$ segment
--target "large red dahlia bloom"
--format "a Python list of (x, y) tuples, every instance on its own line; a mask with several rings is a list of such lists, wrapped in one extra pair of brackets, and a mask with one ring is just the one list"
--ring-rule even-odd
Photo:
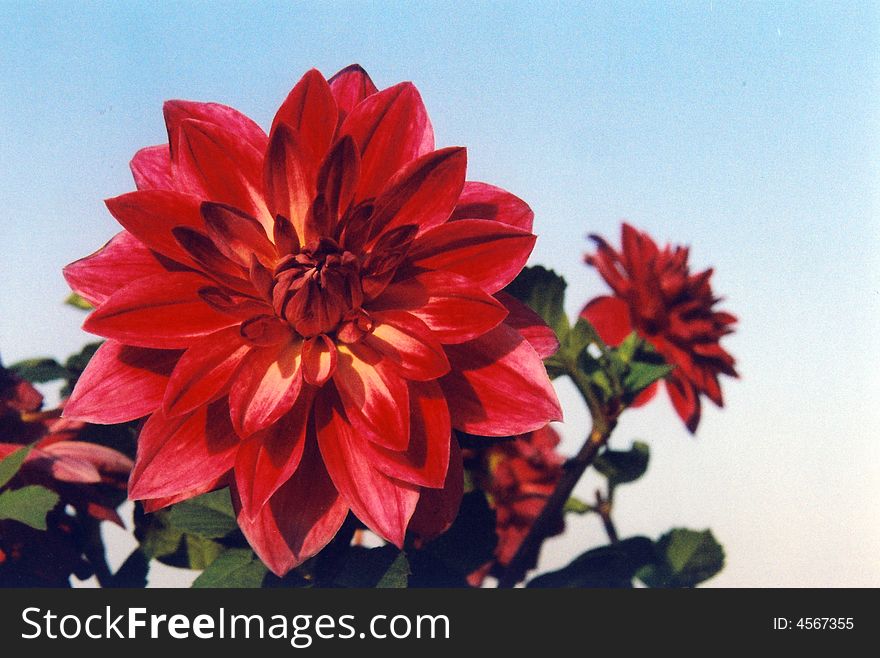
[[(659, 248), (650, 236), (624, 223), (622, 227), (622, 251), (617, 251), (599, 236), (590, 236), (598, 245), (597, 253), (585, 256), (585, 261), (596, 268), (614, 292), (614, 296), (600, 296), (590, 301), (580, 314), (596, 328), (602, 340), (616, 346), (634, 330), (654, 347), (674, 369), (663, 381), (676, 411), (691, 432), (696, 431), (701, 415), (700, 394), (705, 395), (718, 406), (724, 406), (718, 378), (720, 374), (737, 377), (734, 358), (720, 346), (720, 338), (732, 332), (736, 316), (712, 309), (720, 299), (714, 296), (709, 282), (713, 269), (691, 275), (687, 262), (689, 249), (681, 246)], [(637, 404), (645, 403), (657, 391), (654, 384), (637, 399)]]
[(536, 429), (561, 413), (541, 362), (548, 343), (534, 313), (498, 291), (518, 275), (534, 245), (531, 209), (517, 197), (488, 184), (465, 181), (466, 155), (463, 148), (434, 149), (432, 128), (417, 89), (407, 82), (379, 91), (361, 67), (351, 66), (327, 80), (314, 69), (304, 76), (277, 111), (268, 136), (246, 116), (221, 104), (169, 101), (164, 109), (170, 143), (138, 151), (131, 164), (138, 190), (107, 201), (108, 209), (125, 229), (96, 254), (68, 266), (64, 273), (72, 288), (96, 306), (84, 329), (108, 338), (79, 381), (65, 413), (73, 417), (107, 424), (149, 415), (140, 436), (129, 495), (154, 509), (230, 482), (241, 528), (266, 565), (280, 575), (318, 551), (335, 535), (349, 510), (383, 538), (400, 546), (421, 495), (445, 519), (460, 497), (461, 460), (451, 440), (452, 427), (478, 435), (508, 435)]

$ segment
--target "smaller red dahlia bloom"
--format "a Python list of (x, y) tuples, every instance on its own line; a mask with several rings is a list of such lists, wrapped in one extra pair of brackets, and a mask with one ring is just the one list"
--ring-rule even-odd
[(122, 498), (119, 492), (124, 490), (133, 462), (121, 452), (80, 439), (87, 435), (87, 424), (60, 418), (63, 404), (56, 409), (41, 411), (43, 397), (33, 386), (0, 366), (0, 462), (29, 443), (33, 446), (20, 470), (4, 488), (16, 489), (28, 485), (40, 485), (56, 492), (61, 499), (47, 517), (47, 531), (37, 531), (15, 521), (0, 521), (0, 586), (65, 586), (71, 572), (86, 578), (92, 572), (83, 557), (77, 534), (78, 518), (90, 517), (99, 521), (108, 520), (123, 526), (115, 508)]
[[(713, 272), (712, 268), (692, 275), (687, 263), (689, 251), (687, 247), (667, 245), (661, 250), (650, 236), (624, 223), (622, 227), (622, 251), (617, 251), (601, 237), (590, 235), (598, 246), (597, 253), (585, 255), (585, 262), (595, 267), (614, 292), (614, 296), (601, 296), (589, 301), (580, 315), (592, 324), (606, 344), (617, 346), (633, 331), (652, 345), (674, 369), (665, 379), (665, 385), (675, 410), (691, 432), (695, 432), (701, 416), (700, 394), (705, 395), (719, 407), (724, 406), (718, 378), (719, 373), (738, 378), (733, 357), (720, 346), (720, 339), (731, 332), (737, 318), (730, 313), (712, 310), (720, 298), (714, 296), (709, 280)], [(656, 393), (656, 383), (637, 397), (635, 407), (647, 401)]]
[[(496, 530), (498, 538), (494, 559), (468, 576), (471, 585), (478, 586), (496, 565), (506, 566), (513, 558), (561, 478), (565, 459), (556, 450), (560, 440), (558, 434), (548, 425), (538, 430), (518, 436), (513, 440), (499, 443), (484, 451), (477, 469), (477, 482), (489, 495), (496, 514)], [(565, 529), (561, 520), (548, 536), (559, 534)]]

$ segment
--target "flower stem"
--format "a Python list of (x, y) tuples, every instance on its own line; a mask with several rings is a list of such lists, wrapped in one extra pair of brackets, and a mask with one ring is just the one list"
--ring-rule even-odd
[(603, 414), (594, 417), (593, 427), (585, 442), (576, 456), (566, 462), (563, 475), (532, 527), (498, 581), (498, 588), (512, 588), (524, 578), (526, 572), (534, 562), (541, 545), (559, 519), (566, 501), (570, 498), (573, 489), (586, 470), (593, 462), (606, 443), (616, 423), (616, 419), (609, 419)]
[(618, 534), (615, 526), (611, 517), (612, 509), (612, 496), (610, 491), (608, 497), (603, 497), (600, 491), (596, 490), (596, 501), (595, 512), (599, 515), (602, 522), (610, 543), (614, 544), (619, 541)]

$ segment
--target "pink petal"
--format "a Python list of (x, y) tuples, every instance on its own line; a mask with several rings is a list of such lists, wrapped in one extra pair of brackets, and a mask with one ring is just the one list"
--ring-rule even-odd
[(543, 360), (556, 353), (559, 347), (559, 342), (553, 330), (547, 326), (541, 317), (524, 304), (509, 294), (502, 291), (494, 295), (508, 310), (509, 314), (505, 320), (505, 324), (513, 328), (524, 338), (525, 338)]
[(444, 350), (426, 324), (406, 311), (388, 311), (373, 313), (374, 326), (372, 332), (364, 337), (364, 344), (377, 351), (384, 357), (396, 364), (398, 371), (408, 379), (424, 381), (435, 379), (449, 372), (450, 366)]
[(316, 401), (316, 417), (319, 447), (328, 472), (336, 488), (358, 518), (381, 537), (402, 548), (408, 522), (413, 513), (419, 498), (419, 487), (386, 476), (373, 466), (363, 444), (363, 438), (357, 436), (345, 417), (338, 399), (325, 387)]
[[(348, 512), (348, 507), (327, 474), (313, 437), (310, 437), (299, 468), (274, 494), (253, 519), (249, 518), (242, 508), (238, 515), (239, 525), (248, 541), (262, 561), (277, 575), (281, 576), (319, 552), (335, 535), (344, 522)], [(233, 503), (240, 508), (238, 496), (233, 492)]]
[(278, 110), (272, 124), (270, 134), (275, 131), (279, 123), (284, 123), (294, 130), (300, 138), (300, 145), (317, 159), (323, 159), (331, 144), (337, 127), (337, 108), (330, 87), (325, 79), (315, 68), (305, 74), (292, 90)]
[(533, 220), (534, 216), (530, 207), (523, 201), (514, 195), (500, 188), (481, 182), (467, 181), (451, 218), (455, 220), (464, 219), (480, 219), (497, 221), (528, 232), (532, 231)]
[(336, 102), (338, 109), (340, 122), (362, 101), (377, 92), (376, 87), (364, 69), (359, 64), (353, 64), (343, 69), (330, 78), (329, 85)]
[(200, 483), (192, 488), (170, 496), (147, 499), (143, 499), (142, 502), (144, 509), (148, 514), (168, 506), (218, 489), (228, 485), (228, 473), (224, 473), (217, 477), (210, 478)]
[(194, 273), (169, 273), (136, 280), (116, 292), (85, 320), (83, 328), (87, 331), (131, 345), (164, 349), (186, 348), (197, 338), (234, 324), (236, 320), (215, 310), (199, 298), (199, 290), (211, 284), (208, 280)]
[(418, 157), (434, 150), (433, 131), (419, 93), (411, 83), (401, 83), (368, 97), (352, 110), (340, 127), (340, 135), (352, 135), (361, 153), (361, 175), (356, 199), (361, 200), (378, 195), (392, 176), (403, 166)]
[(426, 324), (434, 334), (435, 339), (444, 344), (465, 342), (485, 333), (500, 324), (508, 314), (503, 305), (468, 279), (458, 274), (428, 271), (391, 284), (370, 305), (369, 311), (396, 310), (406, 310)]
[(409, 382), (410, 443), (404, 451), (393, 451), (377, 446), (371, 446), (371, 460), (379, 470), (391, 477), (420, 486), (437, 488), (444, 485), (450, 460), (450, 449), (451, 427), (448, 408), (442, 390), (436, 382)]
[[(127, 477), (133, 465), (131, 460), (125, 455), (111, 448), (84, 441), (58, 441), (40, 450), (57, 461), (53, 466), (53, 474), (56, 479), (73, 482), (100, 482), (115, 475)], [(70, 473), (80, 472), (79, 464), (85, 464), (89, 467), (84, 473), (88, 473), (88, 479), (77, 477), (69, 477)], [(68, 468), (74, 463), (78, 465), (73, 469)]]
[(130, 162), (130, 168), (138, 190), (171, 190), (175, 188), (172, 178), (169, 144), (163, 144), (144, 148), (138, 151)]
[(335, 145), (320, 167), (317, 179), (317, 193), (323, 201), (324, 208), (327, 218), (326, 234), (331, 233), (331, 229), (335, 229), (339, 218), (346, 212), (354, 197), (360, 174), (360, 155), (354, 142), (350, 136), (343, 136)]
[(239, 327), (233, 326), (205, 336), (195, 341), (183, 354), (172, 372), (163, 396), (163, 410), (169, 418), (189, 412), (211, 401), (226, 388), (227, 383), (249, 349), (244, 343), (240, 334)]
[(193, 413), (168, 419), (160, 409), (150, 417), (140, 432), (136, 459), (129, 483), (129, 498), (134, 499), (151, 499), (167, 497), (193, 490), (208, 481), (220, 477), (233, 466), (240, 441), (230, 423), (226, 400), (221, 400), (210, 405), (201, 407)]
[(115, 236), (103, 247), (91, 255), (67, 265), (63, 270), (63, 275), (71, 288), (94, 305), (100, 305), (115, 292), (129, 283), (142, 278), (167, 272), (153, 252), (125, 230)]
[(695, 433), (701, 417), (701, 405), (699, 397), (692, 384), (675, 375), (675, 370), (665, 378), (666, 389), (676, 412), (684, 422), (687, 428), (691, 433)]
[(250, 520), (259, 514), (268, 500), (294, 473), (300, 465), (311, 415), (312, 394), (301, 394), (291, 411), (267, 429), (252, 436), (242, 443), (236, 459), (235, 474), (236, 490), (240, 499), (243, 513)]
[(161, 406), (170, 375), (181, 354), (179, 351), (151, 349), (124, 345), (114, 340), (108, 340), (99, 347), (82, 374), (64, 408), (64, 417), (93, 423), (108, 424), (122, 423), (148, 415)]
[(473, 219), (448, 222), (419, 236), (407, 256), (413, 265), (424, 269), (449, 271), (465, 276), (489, 293), (495, 293), (512, 281), (523, 268), (534, 246), (536, 237), (528, 232), (494, 221)]
[(256, 219), (230, 206), (206, 202), (201, 205), (201, 212), (208, 234), (218, 249), (228, 258), (244, 268), (250, 268), (253, 255), (257, 257), (259, 261), (268, 267), (274, 267), (277, 255), (274, 245), (270, 241), (264, 228)]
[(596, 330), (602, 340), (609, 345), (617, 347), (633, 330), (628, 304), (616, 297), (600, 296), (590, 301), (581, 312), (580, 316), (589, 322)]
[(462, 431), (483, 436), (507, 436), (525, 433), (541, 428), (550, 421), (562, 419), (562, 411), (540, 358), (534, 349), (513, 329), (503, 324), (490, 332), (470, 342), (446, 347), (453, 370), (440, 381), (449, 404), (453, 427)]
[(246, 437), (270, 425), (291, 409), (300, 393), (302, 386), (301, 355), (302, 341), (286, 341), (273, 346), (255, 348), (245, 356), (233, 379), (229, 397), (229, 402), (232, 421), (239, 436)]
[[(374, 230), (389, 231), (401, 226), (412, 225), (418, 226), (421, 233), (440, 225), (450, 217), (463, 187), (467, 162), (466, 149), (457, 147), (451, 147), (428, 153), (404, 165), (388, 182), (376, 200), (373, 220)], [(364, 165), (362, 176), (369, 172)]]

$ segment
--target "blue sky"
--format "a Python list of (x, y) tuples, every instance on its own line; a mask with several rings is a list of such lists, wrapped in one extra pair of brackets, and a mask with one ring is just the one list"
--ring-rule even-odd
[[(654, 458), (645, 479), (620, 491), (616, 516), (621, 533), (657, 536), (672, 526), (711, 527), (727, 549), (728, 565), (714, 585), (880, 586), (880, 428), (877, 337), (880, 326), (880, 7), (875, 3), (693, 3), (374, 2), (0, 3), (0, 217), (5, 255), (0, 266), (0, 353), (6, 363), (37, 355), (67, 356), (85, 343), (80, 313), (60, 305), (67, 292), (60, 267), (96, 249), (118, 230), (102, 201), (133, 188), (126, 163), (137, 148), (165, 140), (160, 104), (171, 97), (218, 101), (234, 106), (266, 126), (286, 93), (308, 67), (329, 74), (354, 61), (366, 66), (380, 87), (406, 79), (418, 85), (434, 124), (438, 145), (467, 145), (470, 177), (503, 186), (531, 203), (539, 239), (532, 261), (552, 267), (569, 280), (569, 312), (605, 289), (597, 275), (581, 264), (586, 233), (598, 232), (616, 241), (624, 217), (661, 240), (692, 244), (692, 267), (715, 266), (714, 286), (742, 322), (725, 344), (738, 358), (742, 380), (724, 382), (726, 410), (707, 409), (696, 439), (689, 436), (663, 400), (626, 416), (612, 441), (621, 448), (637, 437), (651, 442)], [(549, 544), (543, 564), (560, 565), (603, 538), (596, 519), (577, 519), (564, 539)], [(588, 422), (575, 397), (561, 385), (567, 412), (563, 449), (574, 453)]]

